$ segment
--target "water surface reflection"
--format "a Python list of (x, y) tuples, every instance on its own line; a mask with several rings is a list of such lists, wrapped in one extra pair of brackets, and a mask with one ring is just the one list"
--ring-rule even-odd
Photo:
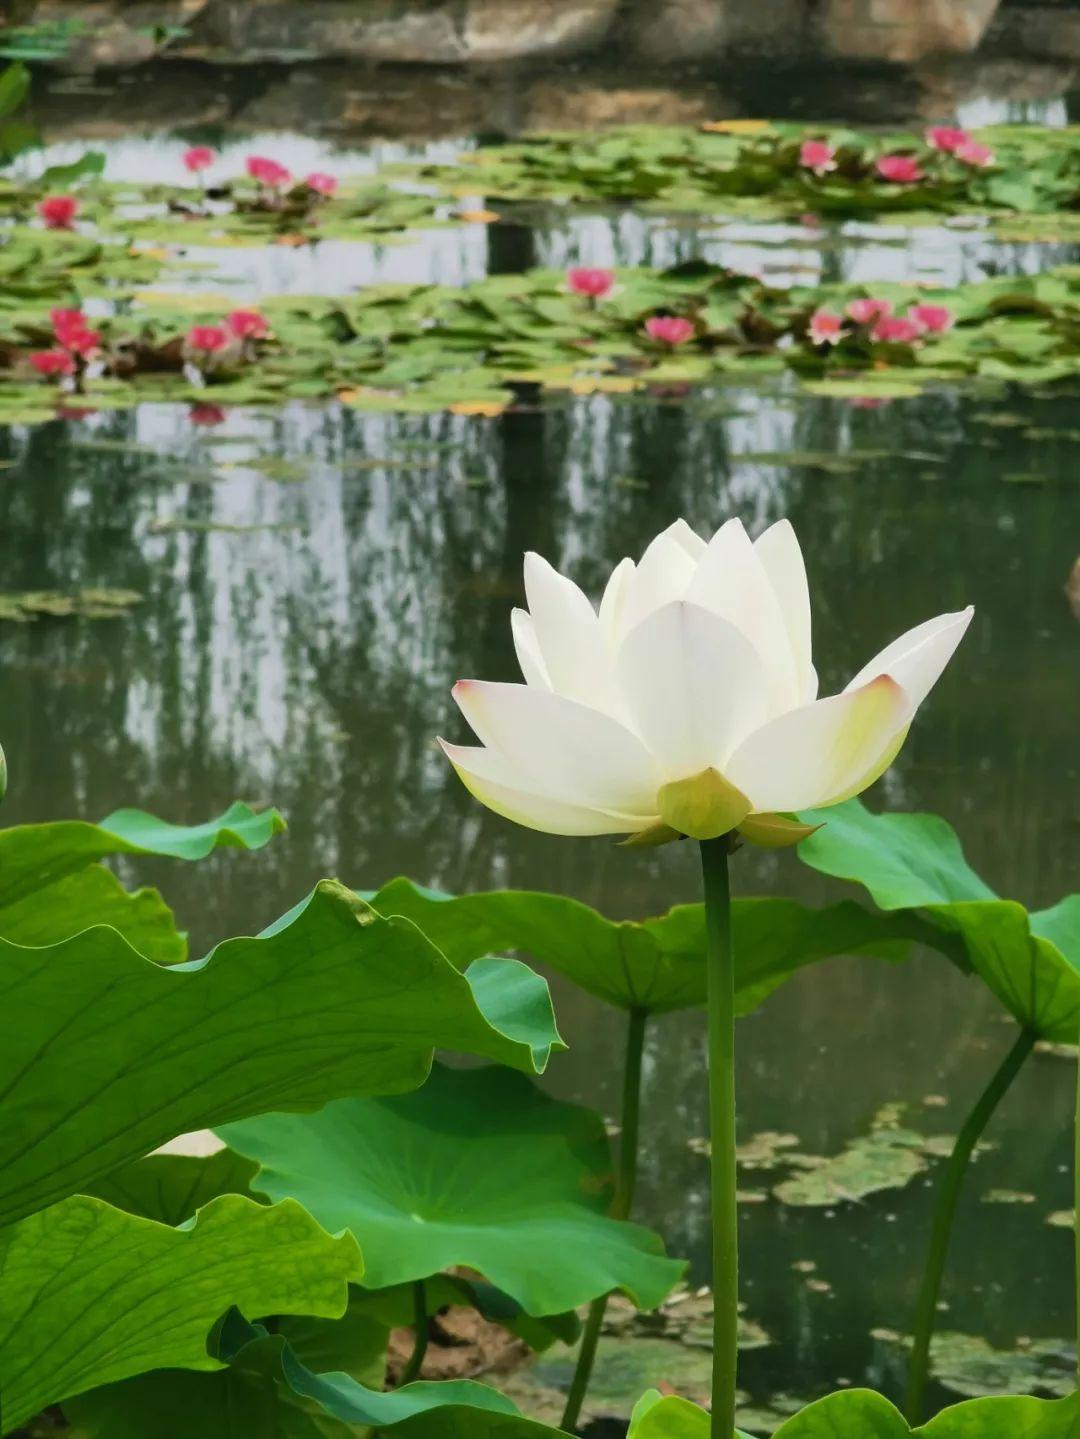
[[(146, 597), (126, 621), (6, 625), (0, 632), (5, 688), (4, 740), (12, 777), (6, 820), (101, 814), (131, 799), (181, 820), (203, 817), (236, 795), (281, 805), (291, 832), (258, 858), (226, 856), (187, 870), (148, 865), (138, 871), (165, 885), (199, 952), (223, 934), (256, 930), (327, 872), (369, 887), (401, 871), (454, 890), (505, 884), (563, 889), (622, 916), (652, 912), (696, 895), (695, 859), (687, 846), (631, 857), (604, 841), (564, 841), (516, 830), (470, 802), (432, 745), (436, 732), (460, 733), (447, 691), (457, 676), (514, 677), (507, 611), (519, 598), (521, 551), (535, 546), (595, 592), (610, 565), (680, 513), (703, 530), (736, 512), (756, 531), (786, 513), (802, 535), (817, 602), (816, 635), (824, 687), (837, 687), (890, 636), (927, 615), (974, 601), (977, 621), (874, 804), (940, 810), (959, 827), (972, 860), (1000, 890), (1042, 904), (1075, 887), (1080, 858), (1076, 819), (1078, 628), (1061, 588), (1080, 547), (1075, 398), (935, 394), (873, 410), (781, 392), (724, 389), (673, 402), (586, 400), (483, 419), (362, 415), (327, 406), (232, 414), (221, 425), (197, 426), (183, 408), (154, 406), (0, 435), (0, 545), (6, 589), (125, 586)], [(822, 1153), (863, 1131), (880, 1103), (901, 1100), (928, 1131), (948, 1131), (1009, 1043), (1008, 1030), (978, 987), (925, 956), (907, 967), (839, 960), (791, 983), (741, 1026), (742, 1133), (780, 1127)], [(870, 1327), (905, 1324), (929, 1195), (923, 1185), (836, 1213), (749, 1205), (744, 1213), (748, 1305), (781, 1344), (752, 1356), (746, 1377), (757, 1389), (891, 1376)], [(1040, 1057), (1021, 1080), (996, 1126), (1002, 1150), (980, 1162), (964, 1204), (950, 1289), (949, 1323), (999, 1339), (1069, 1331), (1068, 1237), (1042, 1221), (1068, 1202), (1069, 1065)], [(706, 1130), (700, 1019), (682, 1014), (654, 1024), (646, 1068), (647, 1150), (640, 1211), (702, 1270), (706, 1243), (703, 1163), (686, 1142)], [(561, 983), (556, 998), (570, 1050), (547, 1081), (560, 1093), (616, 1106), (619, 1022)], [(827, 886), (787, 858), (742, 854), (736, 869), (740, 891), (784, 890), (820, 900)], [(982, 1205), (979, 1196), (994, 1186), (1037, 1192), (1036, 1205)], [(812, 1293), (790, 1264), (812, 1257), (833, 1294)]]

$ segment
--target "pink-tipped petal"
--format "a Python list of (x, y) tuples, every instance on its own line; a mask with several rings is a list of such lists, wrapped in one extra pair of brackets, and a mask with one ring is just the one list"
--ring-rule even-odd
[(850, 681), (844, 692), (855, 690), (880, 675), (888, 673), (901, 685), (910, 698), (912, 713), (924, 700), (938, 680), (966, 632), (974, 612), (969, 605), (965, 610), (938, 616), (911, 629), (887, 646)]

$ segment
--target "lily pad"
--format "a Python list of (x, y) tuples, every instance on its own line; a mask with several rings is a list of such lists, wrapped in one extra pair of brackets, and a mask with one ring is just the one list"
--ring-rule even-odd
[[(1074, 1394), (1076, 1364), (1075, 1343), (1062, 1339), (1050, 1338), (1021, 1341), (1012, 1349), (997, 1349), (983, 1337), (944, 1330), (933, 1336), (930, 1355), (931, 1372), (936, 1381), (951, 1392), (970, 1397), (1005, 1395), (1018, 1392), (1039, 1394), (1063, 1398)], [(903, 1347), (909, 1347), (909, 1340), (888, 1330), (876, 1330), (875, 1338)]]

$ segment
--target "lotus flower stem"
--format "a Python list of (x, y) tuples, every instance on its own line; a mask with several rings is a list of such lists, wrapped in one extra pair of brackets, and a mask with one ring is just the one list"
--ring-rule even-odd
[[(1074, 1124), (1074, 1215), (1077, 1327), (1076, 1339), (1078, 1387), (1080, 1387), (1080, 1066), (1078, 1066), (1076, 1118)], [(1078, 1400), (1077, 1428), (1080, 1433), (1080, 1400)]]
[(424, 1280), (417, 1280), (413, 1286), (414, 1312), (414, 1345), (413, 1350), (401, 1374), (397, 1387), (403, 1387), (417, 1378), (422, 1368), (428, 1345), (428, 1323), (426, 1286)]
[[(637, 1176), (642, 1062), (648, 1010), (635, 1007), (628, 1014), (623, 1075), (622, 1107), (620, 1121), (620, 1150), (618, 1182), (611, 1208), (612, 1217), (622, 1219), (628, 1218), (632, 1208)], [(575, 1433), (591, 1376), (607, 1303), (607, 1294), (595, 1299), (590, 1306), (560, 1427), (570, 1433)]]
[(930, 1351), (942, 1281), (959, 1195), (973, 1152), (989, 1121), (1031, 1052), (1037, 1037), (1033, 1030), (1024, 1028), (973, 1107), (957, 1137), (938, 1186), (931, 1233), (916, 1310), (905, 1403), (907, 1421), (914, 1427), (923, 1422), (925, 1393), (929, 1370)]
[(707, 962), (713, 1303), (713, 1341), (711, 1439), (732, 1439), (735, 1429), (738, 1314), (738, 1252), (735, 1133), (734, 1004), (734, 962), (731, 938), (731, 913), (728, 871), (729, 836), (701, 842), (707, 941)]

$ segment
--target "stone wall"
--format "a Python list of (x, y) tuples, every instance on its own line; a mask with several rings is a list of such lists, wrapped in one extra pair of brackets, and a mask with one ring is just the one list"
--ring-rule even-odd
[[(678, 63), (721, 64), (747, 56), (807, 60), (838, 59), (911, 65), (929, 58), (968, 54), (978, 48), (999, 9), (1001, 0), (36, 0), (19, 0), (32, 5), (30, 20), (85, 19), (86, 25), (61, 63), (70, 70), (134, 67), (166, 49), (168, 57), (240, 65), (327, 60), (445, 66), (479, 66), (595, 55), (608, 64), (621, 60), (640, 67)], [(1080, 12), (1054, 7), (1005, 11), (995, 24), (1021, 52), (1059, 55), (1062, 34), (1070, 54), (1080, 49)]]

